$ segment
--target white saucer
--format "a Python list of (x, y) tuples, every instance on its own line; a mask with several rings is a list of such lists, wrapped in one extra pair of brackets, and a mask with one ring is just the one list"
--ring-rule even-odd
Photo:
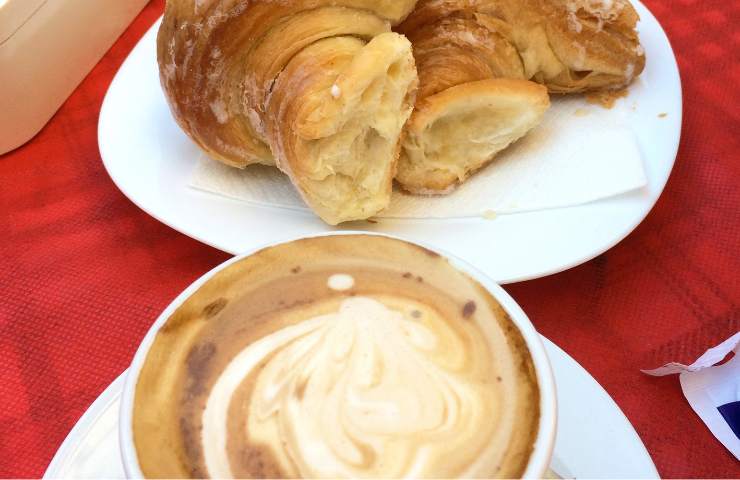
[[(558, 430), (552, 469), (563, 478), (659, 478), (655, 467), (642, 442), (629, 422), (615, 403), (597, 382), (574, 360), (553, 343), (543, 337), (544, 343), (552, 364), (558, 391)], [(125, 478), (120, 457), (118, 436), (119, 404), (125, 371), (95, 401), (70, 432), (49, 465), (43, 478)]]
[[(679, 143), (682, 113), (681, 83), (674, 55), (666, 36), (656, 19), (639, 1), (632, 0), (642, 19), (639, 29), (648, 60), (646, 69), (626, 100), (637, 109), (630, 118), (645, 165), (648, 183), (644, 189), (583, 206), (501, 216), (493, 221), (480, 218), (447, 219), (443, 220), (385, 219), (378, 225), (367, 224), (364, 229), (388, 234), (431, 245), (452, 253), (487, 272), (500, 284), (546, 276), (579, 265), (610, 249), (632, 232), (651, 210), (662, 192), (673, 167)], [(105, 167), (116, 185), (139, 207), (162, 222), (191, 237), (227, 252), (237, 254), (259, 245), (324, 232), (332, 229), (309, 213), (252, 204), (193, 190), (187, 186), (200, 152), (173, 121), (160, 86), (156, 57), (156, 23), (133, 50), (111, 85), (101, 111), (99, 125), (99, 145)]]

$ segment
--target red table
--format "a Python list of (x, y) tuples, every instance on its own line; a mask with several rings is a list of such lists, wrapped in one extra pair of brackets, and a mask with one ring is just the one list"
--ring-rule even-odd
[[(107, 87), (124, 58), (162, 11), (163, 0), (155, 0), (146, 8), (67, 101), (47, 127), (31, 143), (0, 158), (0, 468), (0, 477), (40, 477), (62, 440), (88, 406), (128, 364), (141, 338), (162, 309), (189, 283), (230, 256), (176, 233), (139, 210), (119, 192), (103, 170), (97, 146), (97, 116)], [(669, 34), (677, 54), (683, 78), (685, 105), (683, 138), (675, 171), (658, 206), (636, 232), (613, 250), (580, 267), (555, 276), (507, 287), (543, 333), (571, 354), (606, 388), (636, 427), (663, 477), (740, 477), (740, 464), (716, 441), (685, 402), (676, 378), (650, 379), (638, 371), (674, 360), (688, 362), (740, 329), (740, 88), (740, 0), (645, 0)]]

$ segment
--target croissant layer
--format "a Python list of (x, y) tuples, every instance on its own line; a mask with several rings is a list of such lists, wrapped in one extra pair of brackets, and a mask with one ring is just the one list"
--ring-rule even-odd
[(547, 91), (543, 86), (521, 79), (489, 79), (458, 85), (426, 98), (421, 102), (407, 126), (407, 135), (404, 139), (397, 179), (404, 189), (417, 194), (447, 193), (454, 186), (464, 181), (472, 174), (492, 161), (495, 155), (522, 137), (538, 123), (550, 104)]
[[(478, 64), (479, 76), (487, 73), (495, 77), (524, 78), (546, 85), (551, 92), (571, 93), (608, 88), (620, 88), (629, 85), (645, 68), (645, 56), (635, 27), (640, 17), (628, 0), (420, 0), (414, 12), (398, 27), (398, 31), (407, 35), (414, 45), (420, 72), (422, 93), (441, 88), (428, 85), (436, 82), (436, 77), (429, 73), (448, 61), (458, 64), (468, 62)], [(455, 49), (463, 54), (457, 59), (448, 54)]]
[[(414, 47), (420, 83), (418, 98), (414, 113), (408, 125), (399, 164), (397, 179), (403, 188), (413, 193), (445, 193), (493, 159), (495, 155), (536, 126), (549, 105), (547, 90), (556, 93), (573, 93), (626, 86), (643, 70), (646, 60), (635, 29), (638, 17), (633, 7), (625, 0), (419, 0), (415, 11), (396, 29), (408, 36)], [(497, 82), (492, 79), (510, 79), (510, 82)]]
[(411, 114), (417, 77), (410, 42), (396, 33), (385, 33), (376, 37), (367, 44), (353, 37), (329, 38), (313, 44), (294, 57), (276, 81), (267, 109), (269, 143), (278, 160), (278, 167), (288, 174), (306, 201), (323, 220), (331, 224), (369, 218), (389, 206), (399, 150), (399, 139), (404, 125)]

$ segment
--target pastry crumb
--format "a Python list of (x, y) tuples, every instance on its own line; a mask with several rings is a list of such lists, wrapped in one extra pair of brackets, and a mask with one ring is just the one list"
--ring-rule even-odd
[(496, 212), (492, 210), (487, 210), (483, 212), (482, 217), (487, 220), (495, 220), (498, 216)]
[(584, 117), (589, 115), (590, 114), (590, 110), (583, 108), (579, 108), (574, 112), (574, 116), (579, 117)]
[(593, 92), (586, 94), (587, 103), (599, 105), (606, 109), (612, 109), (615, 105), (617, 100), (621, 98), (627, 97), (629, 92), (627, 88), (619, 90), (606, 90)]
[(658, 115), (658, 118), (665, 118), (669, 115), (667, 113), (663, 112)]

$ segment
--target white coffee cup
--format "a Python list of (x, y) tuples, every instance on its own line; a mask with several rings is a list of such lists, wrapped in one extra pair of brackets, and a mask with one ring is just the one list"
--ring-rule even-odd
[[(555, 383), (550, 363), (540, 336), (524, 312), (507, 292), (487, 276), (471, 265), (450, 254), (425, 245), (420, 246), (439, 253), (454, 267), (470, 276), (486, 289), (499, 303), (508, 314), (523, 338), (529, 351), (536, 376), (540, 395), (538, 432), (523, 478), (542, 478), (548, 469), (551, 459), (555, 441), (557, 414)], [(295, 238), (259, 247), (223, 263), (201, 277), (181, 293), (162, 313), (148, 332), (137, 351), (127, 374), (122, 396), (120, 413), (119, 432), (121, 452), (125, 473), (128, 478), (144, 478), (137, 456), (133, 430), (134, 397), (138, 379), (148, 353), (159, 330), (176, 310), (202, 286), (219, 272), (233, 264), (265, 248), (301, 239)], [(352, 232), (346, 231), (314, 236), (341, 235), (377, 235), (364, 232)], [(412, 243), (400, 238), (384, 235), (379, 235)]]

